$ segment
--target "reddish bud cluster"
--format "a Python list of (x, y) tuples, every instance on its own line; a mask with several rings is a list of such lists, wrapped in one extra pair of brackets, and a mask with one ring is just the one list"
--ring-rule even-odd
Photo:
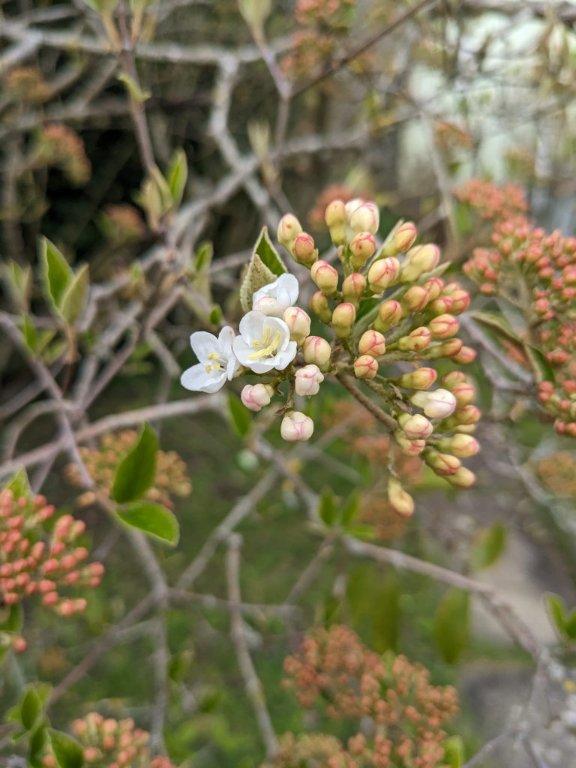
[[(321, 702), (326, 703), (328, 716), (337, 719), (351, 719), (363, 724), (362, 731), (348, 738), (346, 744), (321, 734), (284, 737), (281, 751), (273, 765), (284, 768), (315, 764), (308, 761), (315, 757), (324, 759), (322, 763), (330, 768), (442, 768), (444, 755), (443, 743), (447, 735), (442, 727), (458, 713), (457, 691), (451, 688), (430, 685), (428, 671), (420, 665), (411, 663), (403, 656), (381, 656), (369, 650), (352, 630), (343, 626), (334, 626), (328, 629), (319, 628), (304, 639), (299, 653), (286, 659), (287, 685), (294, 690), (301, 705), (306, 708), (318, 707)], [(365, 727), (368, 719), (374, 724), (372, 728)]]
[(54, 514), (54, 507), (47, 504), (45, 498), (40, 496), (30, 499), (24, 497), (16, 498), (10, 489), (0, 491), (0, 594), (5, 605), (13, 605), (34, 594), (39, 595), (43, 604), (50, 607), (62, 616), (69, 616), (84, 610), (87, 603), (86, 598), (68, 598), (60, 593), (71, 588), (86, 587), (93, 588), (98, 586), (104, 571), (102, 564), (97, 562), (85, 564), (89, 552), (84, 546), (78, 546), (78, 540), (84, 532), (85, 524), (69, 515), (63, 515), (57, 519), (49, 536), (43, 536), (44, 525)]
[(529, 209), (523, 189), (513, 184), (498, 186), (491, 182), (479, 179), (472, 179), (460, 187), (456, 192), (456, 196), (463, 202), (473, 207), (480, 217), (486, 220), (493, 220), (508, 219), (522, 215)]
[[(72, 724), (72, 732), (81, 744), (86, 765), (110, 768), (173, 768), (171, 761), (166, 756), (151, 757), (149, 745), (150, 735), (147, 731), (135, 727), (134, 721), (130, 718), (119, 720), (104, 717), (98, 713), (92, 712), (81, 719), (75, 720)], [(43, 761), (46, 768), (54, 768), (57, 764), (53, 755), (47, 755)]]
[[(139, 434), (133, 430), (125, 430), (117, 433), (110, 433), (103, 436), (97, 449), (81, 447), (80, 454), (88, 471), (94, 480), (99, 492), (109, 497), (118, 463), (135, 444)], [(146, 494), (147, 499), (164, 505), (170, 508), (174, 506), (170, 496), (186, 497), (191, 493), (192, 487), (188, 477), (186, 464), (175, 451), (158, 451), (156, 455), (156, 471), (153, 484)], [(71, 464), (66, 467), (66, 477), (76, 487), (84, 487), (77, 465)], [(81, 495), (77, 501), (81, 507), (93, 502), (95, 496), (90, 491)]]

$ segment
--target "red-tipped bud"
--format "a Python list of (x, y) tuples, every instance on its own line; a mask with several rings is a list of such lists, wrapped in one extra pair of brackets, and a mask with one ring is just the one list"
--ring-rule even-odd
[(408, 517), (412, 515), (415, 507), (413, 498), (405, 491), (399, 481), (394, 478), (390, 478), (388, 482), (387, 495), (388, 493), (388, 500), (392, 508), (399, 514), (403, 516)]
[(271, 386), (260, 383), (253, 385), (245, 385), (241, 392), (241, 400), (245, 407), (254, 412), (258, 412), (270, 403), (274, 391)]
[(433, 338), (440, 340), (451, 338), (457, 334), (459, 330), (459, 324), (457, 320), (453, 315), (447, 314), (444, 314), (437, 316), (429, 322), (428, 326), (432, 333)]
[(376, 330), (383, 333), (397, 325), (402, 318), (403, 312), (401, 304), (395, 300), (387, 300), (382, 303), (378, 310), (378, 315), (373, 325)]
[(358, 345), (359, 352), (363, 355), (370, 355), (373, 357), (378, 357), (386, 353), (386, 341), (384, 335), (377, 331), (373, 330), (367, 330), (360, 338)]
[(374, 379), (378, 373), (378, 363), (376, 359), (370, 355), (365, 354), (358, 357), (354, 362), (354, 373), (357, 379)]
[(285, 214), (280, 220), (277, 231), (277, 238), (280, 243), (289, 249), (294, 241), (297, 235), (302, 232), (302, 227), (298, 219), (292, 214)]
[(454, 474), (446, 477), (446, 478), (451, 485), (463, 488), (470, 488), (476, 481), (476, 475), (466, 467), (461, 466)]
[(407, 312), (415, 312), (422, 311), (428, 303), (430, 299), (428, 291), (425, 287), (416, 285), (409, 288), (404, 295), (401, 300), (402, 305)]
[(398, 348), (402, 351), (411, 351), (418, 352), (424, 350), (431, 342), (432, 338), (430, 330), (426, 327), (422, 326), (413, 330), (408, 336), (402, 337), (398, 340)]
[(369, 232), (360, 232), (354, 236), (349, 245), (352, 266), (356, 269), (363, 267), (376, 251), (377, 245), (374, 235)]
[(435, 315), (439, 315), (451, 312), (452, 310), (453, 301), (450, 297), (446, 297), (440, 296), (440, 297), (431, 301), (428, 307), (428, 311)]
[(337, 336), (341, 338), (344, 338), (350, 335), (356, 319), (356, 310), (353, 304), (348, 302), (337, 305), (332, 314), (331, 324)]
[(475, 438), (467, 434), (456, 434), (449, 438), (444, 438), (439, 441), (438, 446), (442, 451), (446, 451), (460, 458), (467, 458), (476, 455), (480, 449), (480, 445)]
[(432, 243), (413, 247), (408, 253), (402, 266), (401, 275), (401, 282), (411, 282), (417, 280), (422, 275), (433, 270), (438, 264), (440, 260), (440, 249)]
[(390, 257), (383, 259), (379, 259), (372, 265), (368, 271), (368, 282), (369, 286), (374, 292), (379, 293), (387, 288), (397, 282), (400, 272), (400, 262), (394, 257)]
[(297, 395), (304, 396), (311, 396), (318, 393), (320, 385), (324, 380), (324, 376), (316, 364), (308, 364), (296, 372), (295, 377), (295, 390)]
[(457, 410), (454, 416), (458, 423), (459, 424), (468, 425), (477, 423), (481, 417), (481, 410), (476, 406), (471, 404), (467, 404)]
[(462, 382), (466, 382), (467, 378), (466, 374), (459, 370), (455, 370), (450, 372), (442, 377), (442, 382), (446, 389), (452, 390), (453, 387)]
[(337, 291), (338, 285), (338, 271), (324, 260), (317, 260), (310, 269), (310, 274), (313, 281), (322, 292), (328, 296), (333, 294)]
[(456, 359), (456, 356), (463, 347), (463, 343), (461, 339), (457, 338), (452, 338), (429, 348), (426, 353), (426, 357), (429, 359), (438, 359), (444, 357)]
[(296, 236), (290, 249), (292, 254), (296, 260), (307, 267), (311, 267), (318, 259), (318, 251), (315, 247), (314, 239), (311, 235), (305, 232), (301, 232)]
[(461, 364), (469, 364), (473, 362), (476, 358), (477, 354), (476, 350), (470, 347), (466, 346), (462, 346), (460, 350), (457, 354), (453, 356), (454, 361)]
[(444, 285), (443, 279), (436, 277), (426, 280), (424, 286), (428, 291), (431, 302), (439, 298), (442, 292)]
[(374, 234), (378, 231), (379, 225), (379, 211), (377, 205), (372, 202), (365, 202), (354, 200), (346, 204), (345, 208), (348, 216), (348, 224), (351, 230), (356, 233), (368, 232)]
[(398, 422), (406, 435), (410, 439), (427, 439), (432, 433), (434, 428), (431, 422), (424, 416), (420, 414), (416, 414), (412, 415), (405, 413), (398, 418)]
[(357, 272), (354, 272), (345, 278), (342, 287), (343, 296), (345, 301), (353, 303), (357, 305), (364, 292), (366, 285), (366, 278), (361, 274)]
[(461, 287), (458, 283), (454, 282), (455, 283), (449, 283), (444, 289), (443, 296), (448, 297), (451, 301), (451, 307), (449, 311), (453, 314), (457, 315), (463, 313), (469, 306), (471, 302), (471, 298), (469, 293)]
[(459, 459), (453, 455), (442, 453), (435, 451), (430, 451), (425, 454), (425, 462), (433, 469), (435, 473), (441, 476), (448, 476), (453, 475), (461, 468), (461, 463)]
[(454, 395), (459, 406), (464, 406), (473, 402), (475, 398), (476, 394), (474, 386), (469, 381), (462, 381), (452, 386), (451, 390)]
[(303, 345), (304, 362), (317, 365), (321, 371), (329, 370), (331, 357), (331, 346), (324, 338), (317, 336), (308, 336)]
[(405, 455), (414, 456), (421, 454), (426, 447), (426, 439), (409, 439), (405, 432), (399, 430), (394, 433), (394, 437), (401, 450)]
[(316, 316), (324, 323), (330, 323), (332, 315), (327, 297), (321, 291), (317, 291), (312, 296), (310, 302), (310, 307)]
[(437, 373), (433, 368), (421, 367), (414, 371), (403, 375), (397, 380), (397, 384), (401, 387), (410, 389), (423, 390), (429, 389), (435, 382), (437, 378)]
[(299, 307), (293, 306), (285, 310), (283, 317), (284, 321), (287, 325), (290, 331), (290, 338), (300, 346), (309, 335), (311, 326), (311, 319), (307, 313)]
[(413, 245), (417, 237), (417, 230), (416, 225), (412, 222), (408, 221), (401, 224), (394, 228), (391, 244), (395, 252), (405, 253)]

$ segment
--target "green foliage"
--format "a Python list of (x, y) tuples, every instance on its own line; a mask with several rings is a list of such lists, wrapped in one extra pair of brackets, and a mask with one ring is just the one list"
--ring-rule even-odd
[(60, 731), (49, 729), (49, 735), (50, 743), (55, 757), (60, 768), (80, 768), (84, 763), (83, 749), (77, 741), (68, 735)]
[(178, 520), (168, 508), (162, 505), (147, 501), (138, 501), (123, 506), (117, 509), (116, 514), (123, 523), (165, 543), (175, 545), (179, 542), (180, 532)]
[(463, 768), (465, 759), (464, 746), (462, 739), (458, 736), (453, 736), (444, 741), (444, 748), (445, 752), (444, 759), (449, 767), (450, 768)]
[(112, 499), (121, 504), (141, 499), (153, 483), (156, 470), (156, 459), (158, 448), (158, 442), (156, 432), (146, 423), (140, 431), (139, 439), (131, 450), (126, 454), (117, 467), (112, 487)]
[(32, 498), (33, 494), (25, 468), (21, 468), (5, 483), (4, 488), (13, 492), (14, 498)]
[(32, 270), (30, 266), (22, 266), (11, 260), (8, 264), (0, 266), (0, 277), (6, 286), (12, 299), (20, 311), (26, 310), (29, 305), (30, 294), (32, 285)]
[(470, 631), (469, 626), (470, 601), (468, 592), (458, 589), (450, 589), (444, 596), (436, 612), (434, 629), (437, 646), (444, 660), (451, 664), (457, 662), (468, 644)]
[(564, 602), (560, 596), (555, 594), (550, 593), (545, 596), (547, 610), (551, 621), (561, 640), (570, 644), (576, 642), (576, 607), (572, 611), (568, 611)]
[(478, 532), (473, 541), (470, 556), (470, 567), (474, 570), (478, 570), (489, 567), (495, 563), (505, 550), (507, 538), (507, 531), (505, 527), (502, 523), (495, 523), (495, 524)]
[(40, 242), (40, 255), (42, 267), (45, 294), (50, 301), (55, 310), (59, 310), (63, 298), (66, 292), (74, 278), (74, 273), (67, 260), (58, 248), (50, 241), (46, 238), (42, 238)]
[(182, 149), (178, 149), (174, 154), (172, 161), (167, 174), (167, 181), (174, 206), (177, 207), (181, 204), (188, 176), (188, 168), (186, 154)]
[(238, 435), (242, 438), (246, 437), (252, 428), (252, 419), (250, 411), (244, 406), (239, 398), (231, 392), (227, 398), (228, 410), (232, 426)]
[(74, 325), (82, 313), (85, 307), (89, 289), (89, 269), (88, 265), (83, 265), (74, 275), (63, 295), (59, 308), (59, 313), (67, 324)]
[(243, 311), (247, 312), (252, 309), (252, 297), (255, 292), (264, 286), (269, 284), (282, 274), (286, 273), (286, 268), (279, 254), (269, 238), (267, 227), (263, 227), (253, 251), (252, 256), (243, 276), (240, 288), (240, 300)]

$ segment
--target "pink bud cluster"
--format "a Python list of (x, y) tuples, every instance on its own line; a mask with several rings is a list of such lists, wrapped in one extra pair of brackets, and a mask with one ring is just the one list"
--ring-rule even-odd
[[(102, 436), (98, 448), (80, 447), (80, 454), (100, 493), (109, 498), (118, 463), (135, 444), (139, 435), (135, 430), (124, 430), (116, 433), (108, 433)], [(158, 451), (156, 455), (156, 471), (154, 481), (145, 498), (171, 508), (175, 506), (171, 496), (186, 497), (191, 493), (192, 487), (189, 477), (186, 464), (175, 451)], [(70, 483), (78, 487), (84, 487), (77, 465), (71, 464), (66, 467), (66, 476)], [(93, 503), (95, 495), (89, 491), (79, 496), (78, 505), (83, 506)]]
[[(548, 234), (540, 228), (534, 227), (527, 218), (518, 217), (497, 221), (493, 230), (491, 247), (476, 249), (464, 268), (465, 273), (478, 284), (481, 292), (511, 302), (523, 313), (526, 325), (525, 342), (541, 350), (554, 372), (553, 380), (539, 383), (538, 399), (546, 411), (555, 418), (555, 428), (561, 434), (576, 437), (576, 319), (574, 312), (576, 297), (576, 237), (565, 237), (558, 231)], [(529, 362), (525, 356), (521, 362)]]
[(98, 587), (104, 571), (103, 564), (96, 562), (87, 564), (88, 550), (77, 543), (85, 530), (85, 523), (66, 514), (57, 519), (49, 535), (44, 535), (44, 524), (54, 516), (55, 509), (41, 496), (30, 499), (24, 497), (16, 498), (10, 489), (0, 490), (0, 594), (5, 605), (14, 605), (31, 595), (39, 595), (42, 603), (56, 611), (60, 616), (68, 616), (84, 611), (88, 602), (82, 597), (72, 598), (65, 596), (69, 589)]
[[(345, 742), (318, 734), (294, 736), (290, 734), (285, 737), (277, 761), (269, 765), (288, 767), (303, 764), (293, 761), (295, 753), (302, 752), (301, 757), (322, 757), (329, 768), (371, 766), (386, 768), (442, 768), (444, 754), (443, 743), (447, 736), (444, 726), (458, 713), (457, 692), (451, 687), (439, 687), (430, 684), (428, 671), (420, 665), (411, 663), (403, 656), (384, 658), (368, 649), (353, 631), (344, 626), (333, 626), (328, 629), (319, 628), (305, 638), (298, 653), (286, 659), (287, 686), (294, 690), (300, 704), (306, 709), (324, 706), (330, 718), (351, 720), (359, 730)], [(353, 732), (354, 724), (347, 728)]]
[[(98, 713), (93, 712), (73, 722), (71, 728), (72, 732), (82, 746), (84, 759), (87, 765), (110, 768), (173, 768), (172, 762), (165, 756), (152, 757), (150, 753), (150, 733), (137, 727), (131, 718), (117, 720), (113, 718), (105, 718)], [(53, 768), (57, 765), (54, 756), (50, 754), (44, 758), (44, 765), (48, 768)]]
[(523, 190), (515, 184), (509, 184), (500, 186), (486, 180), (478, 179), (472, 179), (461, 186), (456, 192), (458, 199), (462, 202), (472, 207), (483, 220), (504, 220), (524, 215), (528, 209), (528, 204)]

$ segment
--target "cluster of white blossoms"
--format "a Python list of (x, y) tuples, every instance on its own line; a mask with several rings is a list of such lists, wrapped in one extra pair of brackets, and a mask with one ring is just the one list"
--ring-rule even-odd
[[(446, 265), (440, 264), (440, 250), (434, 243), (416, 244), (418, 233), (414, 223), (400, 221), (384, 239), (379, 238), (379, 212), (376, 203), (359, 199), (346, 202), (335, 200), (326, 207), (325, 220), (333, 244), (322, 260), (313, 238), (292, 213), (281, 217), (276, 238), (295, 261), (306, 268), (314, 288), (309, 307), (326, 331), (326, 337), (311, 334), (311, 317), (298, 306), (299, 281), (287, 271), (279, 254), (263, 229), (240, 285), (240, 301), (245, 312), (236, 331), (225, 326), (217, 336), (204, 332), (192, 333), (191, 344), (199, 362), (182, 375), (182, 384), (193, 391), (216, 392), (230, 380), (243, 374), (255, 374), (260, 380), (241, 389), (241, 402), (254, 413), (270, 405), (275, 395), (284, 399), (277, 412), (282, 416), (280, 431), (285, 441), (309, 440), (315, 428), (312, 419), (299, 409), (299, 399), (316, 395), (326, 375), (343, 385), (348, 392), (377, 416), (402, 453), (419, 458), (454, 487), (467, 488), (476, 480), (473, 473), (460, 460), (474, 455), (480, 447), (472, 436), (481, 413), (473, 403), (474, 386), (460, 370), (451, 369), (442, 377), (440, 388), (432, 389), (439, 375), (428, 361), (442, 360), (456, 367), (472, 362), (476, 353), (459, 338), (458, 316), (468, 308), (471, 296), (456, 282), (445, 282), (441, 276)], [(392, 467), (388, 496), (393, 507), (401, 514), (411, 514), (415, 504), (395, 478)]]
[[(190, 338), (191, 346), (199, 362), (184, 372), (181, 378), (182, 385), (189, 390), (214, 393), (243, 371), (261, 375), (285, 371), (294, 361), (298, 351), (310, 334), (311, 319), (306, 312), (295, 305), (299, 292), (298, 279), (293, 275), (286, 273), (256, 291), (252, 297), (253, 309), (245, 314), (239, 324), (238, 334), (229, 326), (223, 327), (218, 336), (202, 331), (193, 333)], [(285, 411), (281, 426), (281, 436), (288, 441), (308, 440), (312, 435), (314, 427), (312, 419), (288, 406)], [(324, 376), (317, 364), (307, 364), (292, 373), (294, 394), (304, 396), (316, 395)], [(241, 393), (241, 400), (248, 409), (255, 412), (270, 404), (277, 383), (272, 376), (269, 383), (246, 384)]]

